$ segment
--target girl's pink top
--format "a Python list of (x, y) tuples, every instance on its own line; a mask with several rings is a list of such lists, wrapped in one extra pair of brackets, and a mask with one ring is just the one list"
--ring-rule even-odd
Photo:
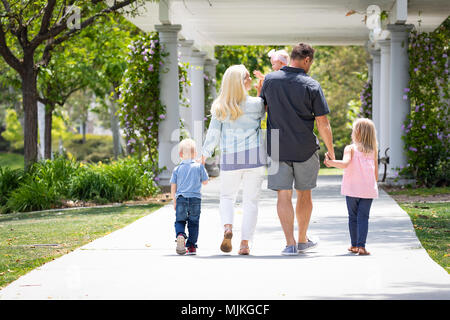
[(351, 145), (353, 149), (353, 156), (348, 166), (344, 170), (341, 188), (341, 194), (347, 196), (369, 199), (378, 198), (378, 189), (377, 182), (375, 178), (375, 168), (374, 151), (368, 154), (358, 151), (356, 145)]

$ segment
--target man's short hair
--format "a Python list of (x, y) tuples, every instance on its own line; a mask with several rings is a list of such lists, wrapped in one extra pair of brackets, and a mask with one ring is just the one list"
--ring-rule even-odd
[(306, 57), (310, 57), (311, 60), (313, 60), (315, 51), (309, 44), (303, 43), (298, 43), (293, 49), (291, 53), (291, 59), (294, 60), (302, 60), (306, 58)]

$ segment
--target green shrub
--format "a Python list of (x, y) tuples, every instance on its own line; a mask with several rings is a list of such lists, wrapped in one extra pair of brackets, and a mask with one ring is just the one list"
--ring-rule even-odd
[(107, 164), (101, 163), (86, 165), (60, 156), (52, 160), (43, 160), (32, 165), (25, 175), (22, 170), (13, 170), (8, 168), (0, 169), (0, 208), (3, 213), (42, 210), (61, 206), (62, 199), (93, 201), (97, 203), (120, 202), (157, 194), (160, 190), (155, 182), (155, 174), (150, 170), (153, 166), (149, 161), (140, 163), (136, 158), (128, 157)]
[(121, 189), (121, 196), (122, 200), (130, 200), (140, 196), (146, 196), (157, 193), (159, 189), (154, 182), (154, 174), (148, 167), (151, 165), (147, 163), (141, 163), (135, 158), (129, 157), (131, 158), (122, 158), (109, 164), (104, 165), (100, 164), (100, 166), (105, 174), (111, 178)]
[(23, 149), (24, 143), (24, 136), (22, 127), (18, 119), (17, 114), (14, 109), (7, 109), (5, 119), (6, 125), (6, 129), (1, 134), (4, 139), (9, 142), (12, 149), (17, 151)]
[(60, 197), (55, 186), (51, 186), (44, 180), (27, 179), (26, 182), (22, 183), (18, 188), (11, 192), (10, 196), (7, 202), (5, 211), (21, 212), (43, 210), (53, 208), (58, 206), (61, 204), (59, 200)]
[(77, 161), (67, 159), (62, 156), (58, 156), (53, 160), (42, 160), (33, 164), (28, 173), (30, 179), (38, 181), (44, 181), (47, 185), (51, 187), (55, 187), (58, 192), (61, 196), (66, 196), (68, 193), (68, 186), (70, 182), (72, 176), (77, 174), (77, 171), (80, 165)]
[(22, 169), (11, 169), (8, 167), (0, 167), (0, 208), (6, 205), (8, 199), (11, 192), (18, 188), (23, 178), (24, 173)]
[(72, 180), (69, 189), (70, 198), (86, 201), (92, 201), (99, 203), (115, 202), (120, 200), (121, 188), (111, 179), (98, 170), (91, 166), (81, 168), (76, 176)]
[(106, 135), (101, 135), (87, 134), (85, 143), (82, 142), (82, 134), (75, 134), (73, 138), (68, 141), (64, 142), (64, 147), (77, 161), (97, 162), (99, 161), (108, 162), (114, 157), (113, 140), (112, 136)]

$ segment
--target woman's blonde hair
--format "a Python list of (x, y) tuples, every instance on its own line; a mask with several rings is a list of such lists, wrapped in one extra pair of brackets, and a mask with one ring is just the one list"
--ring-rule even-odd
[(217, 119), (223, 121), (229, 116), (229, 120), (237, 120), (243, 113), (240, 105), (246, 98), (247, 92), (245, 88), (244, 82), (246, 75), (248, 72), (244, 65), (234, 65), (229, 67), (225, 72), (223, 76), (220, 91), (218, 96), (214, 101), (211, 110)]
[(358, 149), (364, 153), (369, 153), (373, 151), (377, 150), (378, 146), (376, 135), (376, 129), (372, 120), (365, 118), (360, 118), (355, 121), (353, 125), (352, 138), (353, 142), (358, 148)]

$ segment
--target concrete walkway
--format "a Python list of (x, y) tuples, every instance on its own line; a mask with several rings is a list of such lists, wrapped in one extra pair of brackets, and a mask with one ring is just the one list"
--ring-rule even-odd
[(319, 180), (319, 187), (313, 191), (314, 207), (309, 234), (320, 238), (320, 245), (315, 251), (293, 257), (286, 257), (279, 255), (285, 243), (276, 212), (276, 193), (266, 189), (267, 179), (264, 183), (258, 224), (250, 256), (237, 256), (242, 214), (240, 206), (236, 206), (236, 218), (232, 254), (222, 254), (219, 249), (222, 233), (218, 212), (218, 179), (212, 180), (204, 190), (198, 256), (178, 256), (175, 252), (174, 232), (173, 228), (174, 214), (172, 205), (168, 205), (124, 228), (86, 245), (27, 274), (0, 291), (0, 299), (450, 299), (450, 275), (430, 258), (416, 237), (409, 217), (392, 199), (383, 192), (372, 208), (367, 246), (373, 255), (361, 257), (346, 253), (349, 242), (345, 201), (339, 194), (340, 177), (322, 176)]

